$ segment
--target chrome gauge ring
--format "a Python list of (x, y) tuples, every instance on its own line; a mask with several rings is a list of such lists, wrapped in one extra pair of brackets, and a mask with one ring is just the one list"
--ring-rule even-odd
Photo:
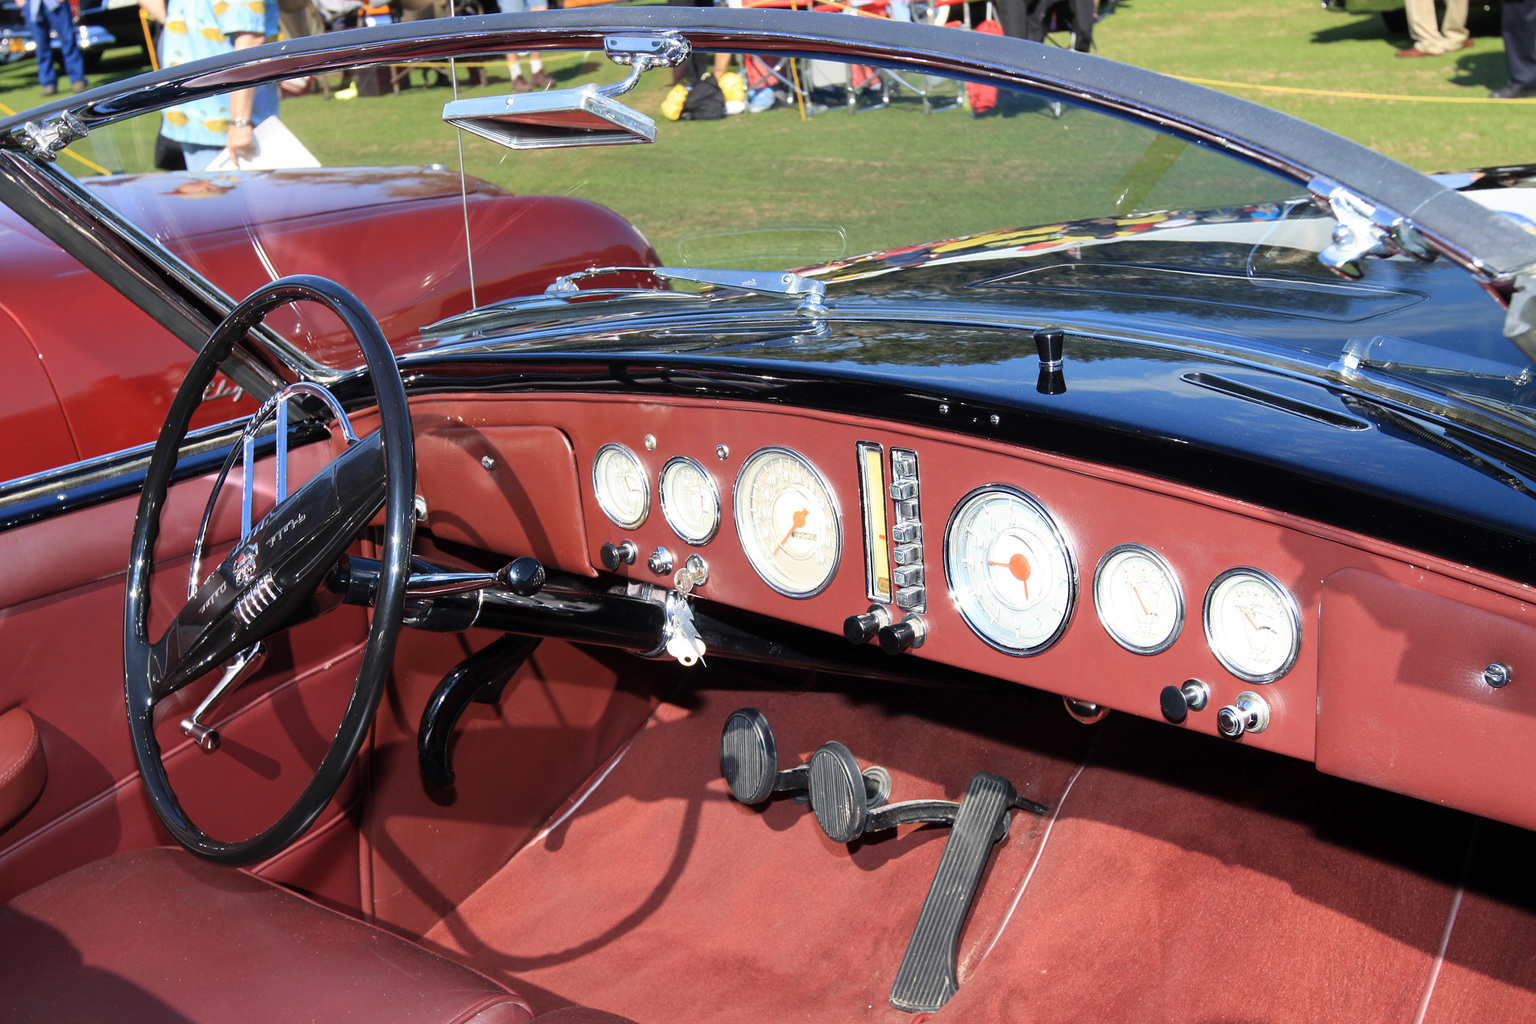
[(945, 536), (945, 572), (955, 603), (966, 623), (983, 641), (1009, 654), (1026, 655), (1037, 653), (1056, 643), (1068, 625), (1077, 597), (1076, 565), (1069, 546), (1054, 519), (1039, 501), (1017, 488), (999, 483), (975, 489), (963, 498), (951, 516)]
[(775, 446), (757, 450), (745, 461), (737, 477), (733, 495), (734, 520), (742, 548), (754, 570), (773, 589), (787, 596), (804, 599), (822, 591), (836, 575), (841, 553), (841, 522), (837, 501), (822, 475), (809, 461), (791, 449)]
[(1118, 644), (1135, 653), (1148, 655), (1160, 652), (1171, 646), (1181, 633), (1185, 614), (1184, 594), (1173, 568), (1156, 552), (1140, 544), (1124, 544), (1111, 549), (1100, 561), (1095, 573), (1093, 590), (1096, 611), (1105, 629)]
[(1206, 595), (1204, 609), (1204, 626), (1210, 649), (1225, 668), (1240, 679), (1254, 683), (1269, 683), (1286, 674), (1296, 662), (1301, 645), (1301, 618), (1295, 599), (1281, 583), (1268, 573), (1253, 568), (1241, 567), (1224, 571), (1213, 582)]
[(599, 507), (610, 520), (623, 529), (634, 529), (641, 525), (649, 515), (650, 493), (648, 478), (637, 456), (626, 446), (616, 443), (609, 443), (601, 446), (594, 455), (592, 466), (592, 483)]
[(664, 518), (679, 538), (690, 544), (701, 546), (714, 539), (721, 523), (721, 506), (719, 494), (714, 481), (700, 463), (690, 458), (680, 456), (669, 459), (660, 473), (659, 496)]

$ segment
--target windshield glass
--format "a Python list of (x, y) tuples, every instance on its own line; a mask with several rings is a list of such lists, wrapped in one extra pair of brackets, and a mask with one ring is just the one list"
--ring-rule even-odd
[[(361, 295), (399, 352), (437, 343), (421, 329), (477, 307), (542, 293), (558, 277), (596, 267), (659, 266), (740, 271), (795, 270), (826, 283), (829, 301), (893, 295), (1008, 304), (1068, 324), (1176, 332), (1191, 327), (1241, 343), (1249, 334), (1240, 322), (1265, 321), (1272, 339), (1329, 361), (1343, 353), (1361, 321), (1387, 317), (1366, 333), (1408, 336), (1431, 284), (1404, 260), (1374, 261), (1363, 283), (1344, 282), (1316, 262), (1334, 227), (1296, 183), (1195, 143), (1086, 108), (907, 69), (763, 55), (694, 53), (683, 69), (653, 68), (617, 101), (655, 121), (655, 144), (514, 150), (444, 122), (444, 104), (615, 84), (629, 73), (598, 51), (477, 54), (445, 63), (366, 68), (286, 83), (277, 121), (267, 127), (270, 170), (164, 171), (168, 117), (153, 114), (98, 130), (71, 147), (59, 164), (236, 299), (279, 275), (312, 273), (334, 278)], [(1458, 351), (1519, 369), (1526, 361), (1501, 335), (1497, 306), (1464, 274), (1433, 286), (1465, 291), (1458, 329), (1435, 337), (1437, 369), (1457, 372)], [(356, 349), (312, 314), (287, 311), (271, 321), (304, 355), (333, 368), (357, 365)], [(581, 288), (696, 287), (634, 273), (584, 279)]]

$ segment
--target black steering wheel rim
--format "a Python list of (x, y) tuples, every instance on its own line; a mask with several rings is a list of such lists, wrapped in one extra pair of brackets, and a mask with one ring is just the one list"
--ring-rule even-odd
[[(127, 575), (124, 626), (124, 668), (128, 724), (135, 759), (156, 814), (178, 843), (203, 859), (226, 864), (244, 864), (266, 859), (285, 848), (313, 823), (343, 782), (368, 733), (383, 692), (402, 621), (414, 528), (414, 458), (410, 419), (403, 385), (392, 353), (378, 325), (359, 300), (339, 284), (316, 276), (293, 276), (262, 286), (236, 307), (215, 330), (191, 366), (171, 406), (154, 448), (138, 507)], [(170, 783), (154, 729), (155, 698), (152, 691), (151, 644), (147, 635), (153, 550), (179, 449), (205, 389), (232, 349), (272, 309), (294, 301), (312, 301), (327, 307), (341, 319), (362, 350), (378, 402), (386, 480), (383, 549), (374, 611), (356, 684), (331, 744), (314, 775), (294, 803), (277, 821), (251, 838), (230, 842), (207, 837), (183, 810)]]

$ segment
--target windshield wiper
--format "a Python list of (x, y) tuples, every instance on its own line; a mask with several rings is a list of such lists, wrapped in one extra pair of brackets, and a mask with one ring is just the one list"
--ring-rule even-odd
[(763, 295), (801, 298), (800, 311), (808, 315), (818, 315), (824, 312), (825, 283), (788, 271), (764, 272), (662, 267), (610, 266), (583, 270), (558, 277), (545, 291), (546, 298), (567, 300), (664, 293), (677, 294), (663, 289), (579, 289), (576, 282), (596, 277), (623, 273), (646, 274), (664, 282), (676, 281), (723, 288)]
[[(1531, 366), (1517, 367), (1496, 360), (1447, 352), (1443, 348), (1390, 336), (1379, 335), (1368, 338), (1349, 338), (1339, 358), (1330, 368), (1346, 378), (1358, 377), (1362, 370), (1376, 369), (1430, 376), (1504, 381), (1518, 385), (1526, 385), (1534, 379)], [(1455, 359), (1454, 366), (1447, 362), (1447, 355)]]

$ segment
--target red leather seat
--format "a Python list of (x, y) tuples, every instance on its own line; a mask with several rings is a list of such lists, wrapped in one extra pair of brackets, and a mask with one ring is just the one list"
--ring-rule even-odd
[(9, 1022), (148, 1024), (271, 1024), (278, 1021), (439, 1024), (524, 1024), (532, 1015), (526, 1003), (492, 980), (372, 926), (327, 909), (247, 873), (209, 864), (179, 850), (141, 850), (109, 857), (52, 880), (0, 908), (0, 1020)]

